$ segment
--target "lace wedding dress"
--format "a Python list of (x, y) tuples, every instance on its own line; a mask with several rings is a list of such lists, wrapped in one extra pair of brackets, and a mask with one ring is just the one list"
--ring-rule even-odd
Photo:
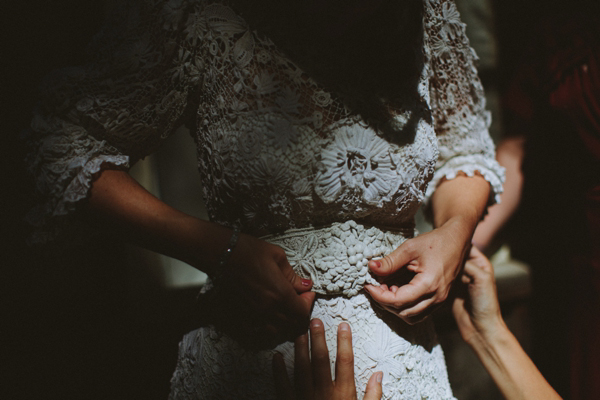
[[(453, 2), (445, 0), (425, 0), (422, 49), (426, 58), (417, 89), (430, 114), (418, 114), (418, 106), (394, 109), (395, 120), (400, 126), (416, 120), (413, 137), (406, 143), (385, 137), (299, 68), (270, 40), (258, 34), (225, 1), (183, 0), (148, 0), (121, 7), (118, 17), (92, 42), (89, 65), (59, 71), (48, 79), (28, 137), (33, 149), (28, 161), (43, 200), (28, 218), (37, 228), (32, 240), (37, 243), (71, 236), (76, 222), (72, 216), (78, 202), (86, 198), (93, 176), (103, 168), (125, 168), (152, 151), (184, 121), (190, 124), (197, 144), (199, 167), (211, 220), (261, 237), (284, 248), (292, 265), (301, 276), (311, 278), (319, 295), (312, 314), (325, 322), (332, 363), (335, 358), (335, 327), (344, 320), (353, 327), (357, 388), (363, 389), (373, 371), (383, 370), (384, 399), (452, 399), (441, 348), (436, 342), (431, 321), (410, 327), (391, 315), (375, 310), (361, 288), (368, 283), (377, 284), (368, 272), (367, 260), (387, 254), (414, 235), (414, 213), (429, 197), (442, 177), (452, 179), (459, 172), (483, 175), (497, 196), (501, 189), (502, 170), (494, 160), (494, 148), (487, 131), (490, 116), (485, 112), (483, 92), (474, 67), (476, 56), (470, 48)], [(171, 399), (270, 399), (274, 397), (271, 369), (273, 351), (249, 352), (215, 329), (205, 328), (188, 333), (181, 342), (178, 364), (172, 380)], [(293, 345), (288, 342), (278, 347), (292, 373)]]

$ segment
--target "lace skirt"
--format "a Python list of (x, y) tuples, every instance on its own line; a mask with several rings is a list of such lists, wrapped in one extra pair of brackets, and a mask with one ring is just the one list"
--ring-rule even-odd
[[(301, 276), (313, 278), (315, 291), (320, 294), (315, 303), (312, 316), (324, 321), (333, 375), (335, 359), (337, 327), (341, 322), (348, 322), (352, 328), (355, 359), (355, 378), (360, 400), (371, 373), (383, 370), (383, 399), (453, 399), (448, 379), (443, 352), (436, 340), (432, 322), (428, 320), (415, 326), (409, 326), (393, 315), (375, 308), (362, 289), (366, 283), (376, 283), (370, 275), (366, 264), (370, 258), (387, 254), (412, 235), (401, 231), (384, 231), (374, 227), (367, 227), (351, 221), (323, 228), (295, 230), (279, 236), (272, 236), (265, 239), (284, 248), (292, 265)], [(260, 400), (275, 399), (272, 371), (272, 357), (276, 350), (283, 354), (290, 377), (293, 373), (293, 343), (285, 343), (270, 351), (247, 351), (226, 335), (209, 328), (202, 328), (186, 334), (180, 345), (178, 363), (172, 379), (171, 399), (255, 399)]]

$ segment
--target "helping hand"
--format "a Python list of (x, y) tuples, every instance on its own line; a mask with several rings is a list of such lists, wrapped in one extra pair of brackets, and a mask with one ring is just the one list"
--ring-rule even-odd
[(306, 331), (315, 294), (311, 291), (312, 281), (300, 278), (294, 271), (288, 261), (285, 252), (279, 247), (249, 235), (241, 234), (230, 258), (225, 266), (226, 270), (214, 289), (201, 297), (201, 311), (205, 322), (213, 324), (247, 346), (263, 348), (270, 347), (295, 338)]
[[(332, 381), (329, 354), (325, 338), (324, 324), (318, 319), (312, 319), (310, 326), (310, 336), (311, 348), (309, 357), (309, 335), (305, 334), (296, 339), (295, 348), (294, 391), (287, 375), (283, 357), (278, 352), (273, 359), (273, 369), (278, 400), (348, 400), (357, 399), (354, 375), (354, 361), (352, 345), (352, 335), (350, 327), (347, 323), (341, 323), (338, 328), (337, 345), (337, 353), (335, 369), (335, 381)], [(371, 377), (367, 385), (364, 400), (380, 400), (382, 395), (382, 384), (383, 372), (376, 372)]]
[(369, 265), (372, 272), (389, 280), (395, 272), (403, 268), (416, 274), (408, 284), (398, 286), (392, 282), (378, 286), (369, 285), (364, 287), (374, 300), (387, 310), (391, 312), (410, 324), (414, 324), (423, 320), (435, 310), (447, 297), (453, 282), (461, 268), (470, 243), (464, 243), (458, 238), (466, 235), (457, 234), (455, 225), (444, 225), (444, 226), (405, 242), (394, 251), (380, 260), (370, 260)]
[(468, 296), (456, 296), (452, 306), (452, 311), (463, 339), (469, 343), (478, 336), (485, 338), (491, 338), (493, 334), (499, 330), (498, 328), (504, 325), (497, 296), (493, 267), (487, 258), (477, 248), (473, 247), (467, 260), (461, 280), (467, 287)]

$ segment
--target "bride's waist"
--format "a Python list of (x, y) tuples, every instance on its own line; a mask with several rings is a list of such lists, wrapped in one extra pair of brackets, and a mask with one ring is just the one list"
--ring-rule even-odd
[(369, 271), (367, 264), (370, 259), (383, 257), (395, 249), (408, 238), (415, 237), (414, 226), (386, 228), (378, 226), (370, 226), (350, 221), (323, 226), (289, 230), (282, 234), (264, 236), (264, 240), (282, 247), (287, 254), (288, 260), (296, 272), (302, 277), (312, 279), (314, 283), (312, 290), (320, 294), (354, 296), (367, 284), (378, 284)]

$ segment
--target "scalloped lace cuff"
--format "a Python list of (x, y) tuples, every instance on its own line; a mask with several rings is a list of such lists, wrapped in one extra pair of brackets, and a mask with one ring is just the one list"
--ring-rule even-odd
[(467, 155), (465, 156), (457, 156), (447, 161), (441, 168), (437, 169), (432, 180), (429, 184), (426, 193), (425, 200), (423, 204), (424, 207), (429, 207), (429, 203), (432, 195), (442, 178), (453, 179), (461, 172), (471, 177), (477, 172), (483, 176), (485, 180), (489, 183), (492, 189), (488, 203), (488, 207), (496, 203), (500, 203), (500, 195), (503, 191), (502, 185), (505, 179), (504, 173), (505, 169), (496, 160), (484, 155)]
[[(26, 216), (25, 219), (30, 225), (34, 227), (28, 239), (28, 244), (42, 244), (50, 242), (65, 233), (64, 230), (71, 230), (65, 220), (70, 213), (75, 210), (75, 204), (83, 199), (87, 198), (95, 174), (106, 168), (107, 164), (117, 167), (129, 167), (129, 157), (125, 155), (100, 155), (87, 160), (82, 159), (76, 160), (71, 160), (68, 164), (69, 169), (80, 169), (70, 182), (62, 194), (61, 198), (54, 197), (44, 204), (40, 204), (32, 209)], [(77, 230), (74, 225), (72, 229)], [(56, 206), (51, 206), (53, 202)]]
[(74, 204), (87, 197), (89, 192), (94, 175), (99, 172), (105, 164), (111, 164), (118, 167), (129, 167), (129, 157), (124, 155), (102, 155), (94, 158), (86, 162), (82, 169), (77, 174), (66, 188), (62, 197), (58, 202), (52, 214), (54, 216), (66, 215), (74, 209)]

